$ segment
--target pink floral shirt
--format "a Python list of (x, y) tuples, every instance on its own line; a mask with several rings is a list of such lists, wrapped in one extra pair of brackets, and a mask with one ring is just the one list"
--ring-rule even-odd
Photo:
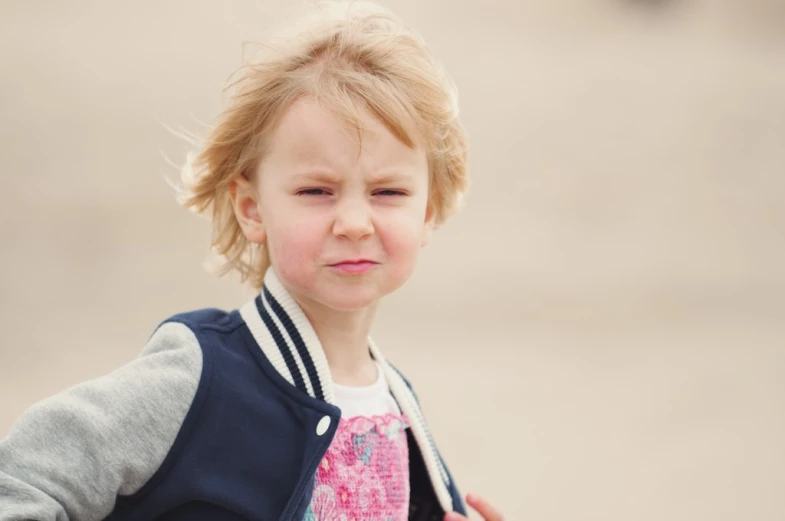
[(378, 370), (379, 378), (376, 383), (368, 387), (356, 388), (335, 385), (336, 404), (342, 409), (342, 416), (336, 434), (317, 470), (313, 495), (304, 521), (404, 521), (408, 518), (409, 488), (408, 449), (406, 431), (406, 422), (390, 393), (382, 371)]

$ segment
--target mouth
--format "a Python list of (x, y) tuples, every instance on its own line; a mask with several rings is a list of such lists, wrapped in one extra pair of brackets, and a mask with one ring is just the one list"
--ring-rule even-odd
[(337, 263), (329, 264), (329, 267), (340, 272), (350, 274), (360, 274), (369, 271), (380, 263), (367, 259), (352, 259), (343, 261)]

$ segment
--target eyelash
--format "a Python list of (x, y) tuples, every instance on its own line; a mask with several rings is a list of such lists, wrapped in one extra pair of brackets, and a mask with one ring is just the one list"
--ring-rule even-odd
[[(325, 195), (326, 190), (322, 189), (315, 188), (311, 189), (306, 189), (298, 191), (297, 195), (303, 196), (301, 195), (311, 195), (316, 196)], [(314, 192), (323, 192), (321, 193), (312, 193)]]
[[(302, 196), (318, 196), (329, 195), (328, 190), (320, 188), (311, 188), (309, 189), (304, 189), (297, 192), (297, 195)], [(404, 196), (408, 194), (402, 190), (388, 189), (382, 189), (373, 194), (376, 195), (381, 195), (385, 192), (384, 197), (397, 196)], [(313, 193), (318, 192), (320, 193)]]

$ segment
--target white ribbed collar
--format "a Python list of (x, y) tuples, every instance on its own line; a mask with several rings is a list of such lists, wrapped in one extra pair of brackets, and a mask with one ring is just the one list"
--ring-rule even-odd
[[(283, 286), (273, 269), (269, 268), (265, 276), (264, 285), (258, 296), (240, 309), (240, 313), (263, 353), (280, 375), (302, 392), (312, 397), (334, 405), (334, 385), (323, 348), (312, 326), (299, 305)], [(383, 370), (393, 396), (409, 422), (412, 432), (422, 454), (432, 484), (442, 507), (447, 513), (453, 509), (449, 488), (449, 478), (436, 450), (417, 399), (398, 371), (387, 362), (376, 344), (369, 338), (369, 347), (371, 354)]]

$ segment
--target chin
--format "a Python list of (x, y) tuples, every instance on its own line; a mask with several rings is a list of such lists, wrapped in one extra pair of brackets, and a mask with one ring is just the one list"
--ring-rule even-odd
[(369, 289), (356, 287), (351, 288), (333, 288), (320, 292), (319, 299), (324, 306), (337, 311), (358, 311), (369, 307), (377, 303), (385, 295), (373, 289)]

